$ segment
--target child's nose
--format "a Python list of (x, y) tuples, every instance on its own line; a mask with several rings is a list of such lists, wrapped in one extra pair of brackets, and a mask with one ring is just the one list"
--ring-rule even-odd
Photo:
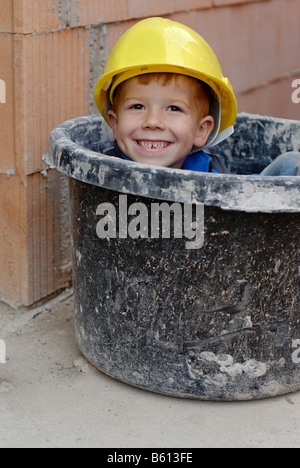
[(149, 129), (153, 130), (154, 129), (164, 129), (165, 127), (163, 119), (163, 117), (161, 114), (161, 112), (152, 110), (148, 112), (147, 113), (144, 120), (143, 127), (145, 129)]

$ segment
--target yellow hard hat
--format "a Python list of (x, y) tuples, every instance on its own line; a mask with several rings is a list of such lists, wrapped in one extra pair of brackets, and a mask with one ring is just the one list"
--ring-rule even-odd
[(98, 81), (95, 91), (95, 101), (100, 112), (107, 122), (106, 113), (111, 105), (115, 88), (124, 81), (139, 75), (149, 73), (174, 73), (186, 75), (200, 80), (206, 83), (214, 90), (215, 98), (211, 111), (215, 121), (214, 129), (206, 146), (212, 146), (218, 143), (232, 133), (237, 111), (236, 101), (232, 87), (228, 79), (224, 77), (218, 59), (209, 45), (198, 33), (183, 24), (167, 19), (155, 17), (142, 20), (129, 29), (116, 43), (110, 53), (103, 74)]

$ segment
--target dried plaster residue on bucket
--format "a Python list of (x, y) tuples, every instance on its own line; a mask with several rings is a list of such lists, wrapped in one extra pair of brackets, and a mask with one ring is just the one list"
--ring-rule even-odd
[(101, 153), (112, 145), (111, 137), (101, 117), (90, 117), (75, 119), (59, 126), (51, 135), (50, 148), (46, 161), (49, 165), (74, 178), (98, 186), (125, 193), (184, 203), (203, 203), (210, 206), (217, 206), (223, 209), (250, 212), (299, 212), (300, 201), (299, 181), (294, 177), (261, 177), (248, 174), (258, 173), (283, 151), (300, 150), (299, 122), (253, 116), (241, 114), (238, 118), (234, 135), (218, 147), (218, 154), (222, 156), (233, 174), (229, 175), (208, 174), (142, 165), (107, 156)]
[[(232, 174), (227, 175), (207, 174), (141, 165), (102, 154), (113, 143), (101, 118), (86, 117), (63, 123), (52, 132), (49, 153), (45, 158), (47, 164), (69, 176), (73, 243), (73, 265), (76, 337), (81, 351), (99, 369), (115, 378), (144, 389), (175, 396), (211, 400), (245, 400), (269, 397), (300, 389), (300, 290), (299, 286), (300, 190), (300, 177), (265, 177), (249, 175), (259, 172), (283, 151), (299, 151), (300, 122), (241, 114), (238, 118), (234, 135), (218, 147), (218, 155), (223, 157)], [(174, 236), (127, 236), (132, 219), (126, 211), (126, 225), (121, 235), (102, 237), (96, 233), (100, 219), (99, 206), (114, 207), (116, 214), (124, 200), (129, 210), (136, 203), (144, 206), (150, 221), (152, 205), (165, 203), (169, 207), (176, 201), (183, 211), (189, 203), (203, 206), (204, 240), (195, 248), (187, 248), (186, 239)], [(176, 218), (170, 218), (170, 225), (174, 228)]]

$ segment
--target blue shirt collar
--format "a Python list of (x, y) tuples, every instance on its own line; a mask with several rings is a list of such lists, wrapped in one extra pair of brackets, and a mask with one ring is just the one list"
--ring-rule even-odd
[[(185, 170), (190, 170), (200, 172), (210, 172), (210, 165), (212, 158), (207, 154), (201, 150), (195, 152), (188, 155), (183, 164), (182, 169)], [(121, 152), (120, 152), (122, 156), (125, 160), (132, 161), (131, 159), (126, 156)]]

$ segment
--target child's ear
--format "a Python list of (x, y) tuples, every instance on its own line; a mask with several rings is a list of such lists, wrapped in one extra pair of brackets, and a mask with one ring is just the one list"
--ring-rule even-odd
[(114, 135), (117, 130), (118, 124), (118, 117), (116, 113), (113, 110), (109, 110), (107, 113), (107, 119), (113, 131)]
[(198, 123), (198, 127), (196, 136), (194, 142), (194, 146), (199, 147), (204, 147), (206, 143), (210, 134), (213, 129), (214, 125), (214, 120), (212, 116), (209, 115), (205, 117)]

